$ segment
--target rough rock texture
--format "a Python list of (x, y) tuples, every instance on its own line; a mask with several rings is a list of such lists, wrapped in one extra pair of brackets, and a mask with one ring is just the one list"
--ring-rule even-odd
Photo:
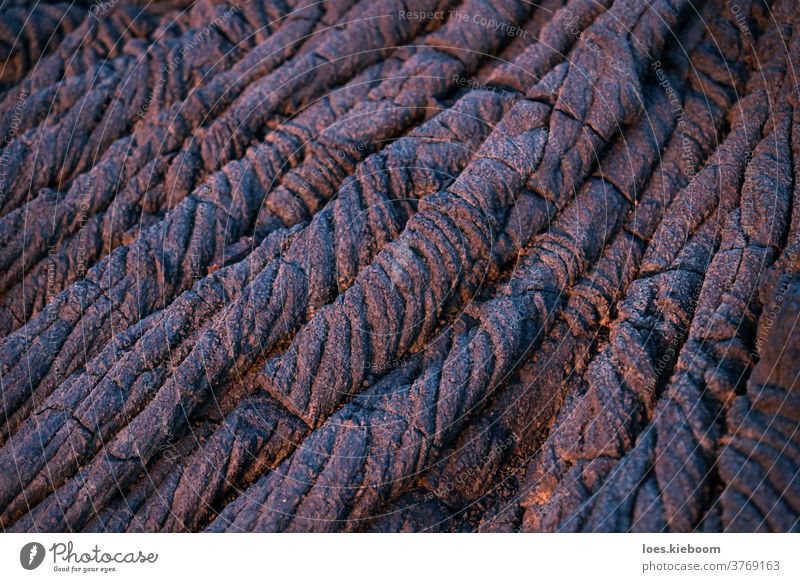
[(734, 12), (724, 0), (324, 0), (124, 1), (106, 4), (9, 2), (0, 11), (0, 394), (0, 526), (7, 531), (793, 531), (800, 530), (800, 331), (800, 84), (793, 66), (800, 61), (800, 23), (793, 0), (739, 0)]

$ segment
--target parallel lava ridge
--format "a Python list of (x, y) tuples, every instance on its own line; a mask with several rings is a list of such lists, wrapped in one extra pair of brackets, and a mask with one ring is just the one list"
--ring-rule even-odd
[(303, 531), (327, 532), (800, 531), (800, 131), (800, 17), (795, 0), (118, 0), (89, 2), (5, 0), (0, 8), (0, 361), (0, 528), (10, 532)]

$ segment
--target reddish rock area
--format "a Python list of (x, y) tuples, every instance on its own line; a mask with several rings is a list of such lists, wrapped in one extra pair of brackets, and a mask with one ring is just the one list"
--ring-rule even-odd
[(5, 531), (411, 531), (797, 531), (800, 527), (800, 85), (800, 19), (795, 0), (220, 0), (9, 2), (0, 7), (0, 489), (0, 527)]

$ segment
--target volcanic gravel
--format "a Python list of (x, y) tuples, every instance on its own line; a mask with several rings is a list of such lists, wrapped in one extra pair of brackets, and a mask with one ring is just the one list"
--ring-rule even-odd
[(5, 531), (270, 531), (524, 531), (800, 531), (800, 79), (800, 17), (795, 0), (125, 0), (69, 2), (8, 0), (0, 5), (0, 392), (0, 527)]

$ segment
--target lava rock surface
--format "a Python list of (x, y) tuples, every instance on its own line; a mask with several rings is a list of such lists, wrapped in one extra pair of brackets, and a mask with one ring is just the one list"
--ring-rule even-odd
[(34, 3), (12, 0), (0, 7), (0, 462), (0, 528), (11, 532), (350, 531), (373, 532), (800, 531), (800, 17), (794, 0), (190, 0)]

